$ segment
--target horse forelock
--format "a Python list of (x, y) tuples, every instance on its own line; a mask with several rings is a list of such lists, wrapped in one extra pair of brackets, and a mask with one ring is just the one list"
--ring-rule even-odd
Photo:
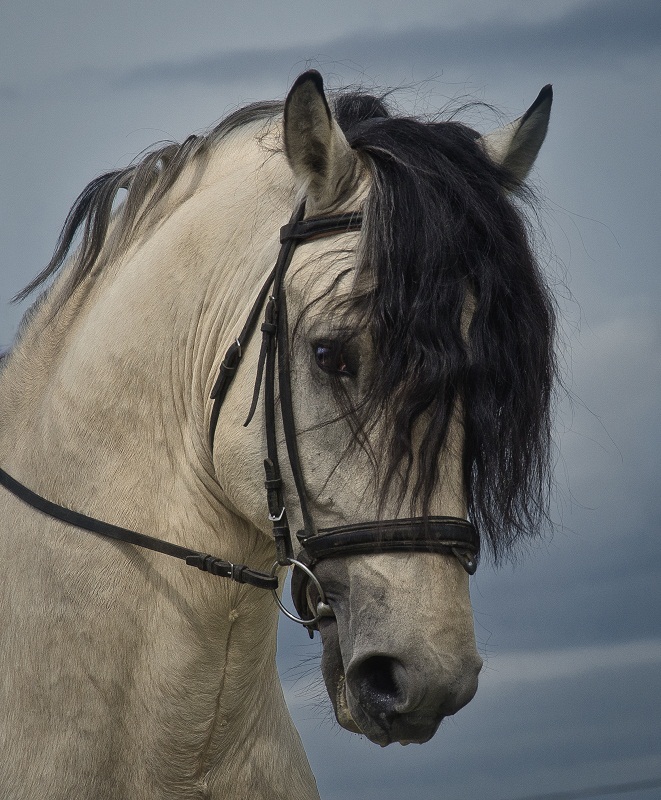
[[(456, 122), (425, 122), (410, 118), (390, 117), (381, 99), (351, 95), (339, 100), (338, 117), (350, 143), (367, 162), (372, 184), (364, 209), (365, 222), (359, 248), (355, 285), (369, 287), (339, 299), (330, 314), (347, 316), (347, 330), (359, 320), (371, 331), (375, 360), (374, 379), (357, 409), (338, 385), (338, 399), (358, 438), (374, 455), (382, 499), (394, 490), (425, 514), (440, 480), (439, 458), (456, 418), (464, 430), (464, 472), (469, 512), (497, 560), (523, 535), (535, 534), (547, 518), (550, 460), (551, 415), (556, 369), (554, 354), (555, 306), (529, 241), (527, 222), (516, 200), (532, 197), (486, 156), (475, 131)], [(386, 418), (389, 436), (376, 442), (369, 438), (377, 420)], [(465, 323), (468, 304), (472, 321)]]

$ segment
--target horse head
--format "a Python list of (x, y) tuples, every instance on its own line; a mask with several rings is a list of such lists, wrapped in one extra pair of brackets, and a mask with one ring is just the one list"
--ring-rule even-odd
[[(524, 464), (509, 467), (531, 444), (532, 460), (539, 455), (545, 428), (538, 420), (547, 403), (551, 321), (546, 298), (515, 207), (509, 198), (529, 172), (546, 133), (551, 101), (549, 86), (521, 119), (483, 139), (461, 125), (391, 118), (381, 100), (367, 96), (338, 97), (333, 114), (319, 74), (311, 70), (297, 79), (284, 106), (283, 145), (299, 198), (305, 198), (305, 219), (312, 222), (362, 214), (362, 231), (331, 228), (331, 235), (306, 235), (282, 277), (285, 335), (279, 346), (288, 352), (280, 365), (280, 396), (286, 376), (290, 435), (278, 419), (280, 453), (288, 452), (283, 508), (301, 531), (292, 541), (296, 606), (320, 629), (323, 645), (322, 672), (339, 724), (380, 744), (427, 741), (442, 720), (472, 700), (482, 663), (475, 646), (467, 566), (452, 547), (431, 547), (422, 533), (414, 545), (383, 546), (386, 528), (398, 525), (423, 531), (436, 520), (484, 522), (489, 543), (497, 554), (505, 527), (530, 499)], [(214, 448), (218, 474), (259, 475), (254, 456), (263, 450), (264, 422), (259, 415), (241, 435), (231, 434), (233, 446)], [(368, 545), (339, 548), (319, 559), (307, 555), (304, 544), (332, 531), (353, 534), (361, 525), (374, 533)], [(236, 505), (260, 527), (265, 523), (262, 482), (244, 481)], [(514, 433), (516, 403), (536, 414)], [(495, 428), (502, 438), (491, 459), (483, 452)], [(245, 381), (232, 395), (233, 403), (251, 392)], [(517, 399), (512, 395), (529, 380), (527, 392)], [(312, 566), (312, 581), (299, 570)], [(235, 430), (244, 405), (233, 414)], [(511, 362), (497, 375), (497, 362)]]

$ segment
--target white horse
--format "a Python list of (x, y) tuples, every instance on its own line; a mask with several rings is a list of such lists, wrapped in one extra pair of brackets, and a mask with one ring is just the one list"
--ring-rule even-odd
[[(178, 559), (88, 531), (31, 507), (30, 495), (16, 496), (14, 480), (52, 504), (153, 537), (281, 577), (292, 557), (314, 574), (299, 593), (299, 608), (322, 631), (324, 677), (340, 724), (380, 744), (429, 740), (442, 720), (473, 698), (481, 665), (474, 638), (468, 575), (477, 549), (459, 547), (443, 526), (475, 523), (496, 556), (540, 509), (535, 487), (545, 459), (553, 324), (547, 295), (510, 194), (528, 173), (546, 133), (552, 95), (548, 86), (523, 118), (482, 139), (459, 123), (432, 123), (390, 117), (381, 99), (342, 92), (327, 101), (319, 74), (308, 71), (296, 81), (285, 103), (262, 103), (233, 114), (209, 134), (157, 150), (136, 164), (90, 183), (73, 208), (52, 262), (30, 289), (55, 273), (53, 284), (26, 315), (12, 350), (0, 361), (0, 566), (0, 754), (0, 797), (10, 800), (136, 800), (210, 798), (313, 800), (319, 793), (285, 703), (275, 665), (278, 609), (270, 590), (190, 569)], [(296, 536), (276, 550), (263, 487), (269, 400), (244, 427), (258, 372), (260, 330), (241, 350), (240, 367), (217, 405), (211, 391), (279, 254), (279, 231), (305, 197), (305, 220), (331, 216), (330, 231), (312, 228), (280, 272), (287, 313), (279, 305), (280, 353), (291, 388), (295, 451), (278, 415), (274, 438), (280, 446), (284, 501), (288, 518), (314, 540), (329, 530), (345, 540), (361, 525), (370, 541), (365, 547), (304, 559)], [(384, 545), (393, 527), (404, 532), (401, 553)], [(261, 394), (284, 394), (268, 381), (269, 364)], [(81, 225), (84, 237), (75, 254), (67, 254)], [(361, 210), (362, 230), (343, 215)]]

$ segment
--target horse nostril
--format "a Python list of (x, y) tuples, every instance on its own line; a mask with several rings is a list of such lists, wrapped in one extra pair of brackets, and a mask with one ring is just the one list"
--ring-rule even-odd
[(384, 714), (387, 716), (395, 712), (395, 707), (405, 698), (401, 685), (397, 679), (397, 673), (404, 669), (402, 665), (396, 660), (386, 656), (371, 656), (362, 661), (351, 670), (352, 674), (347, 676), (355, 688), (360, 703), (365, 706), (374, 710), (380, 715)]

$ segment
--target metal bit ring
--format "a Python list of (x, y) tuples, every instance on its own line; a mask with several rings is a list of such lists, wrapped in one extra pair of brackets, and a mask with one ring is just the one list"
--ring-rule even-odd
[(275, 577), (278, 566), (290, 566), (301, 569), (315, 585), (319, 594), (319, 603), (322, 607), (322, 613), (317, 612), (311, 619), (303, 619), (291, 613), (283, 604), (278, 594), (277, 590), (272, 590), (275, 601), (282, 613), (289, 619), (294, 622), (307, 627), (317, 624), (321, 618), (328, 615), (325, 610), (328, 606), (324, 590), (319, 581), (310, 568), (301, 562), (290, 557), (285, 565), (275, 561), (271, 569), (270, 577)]

